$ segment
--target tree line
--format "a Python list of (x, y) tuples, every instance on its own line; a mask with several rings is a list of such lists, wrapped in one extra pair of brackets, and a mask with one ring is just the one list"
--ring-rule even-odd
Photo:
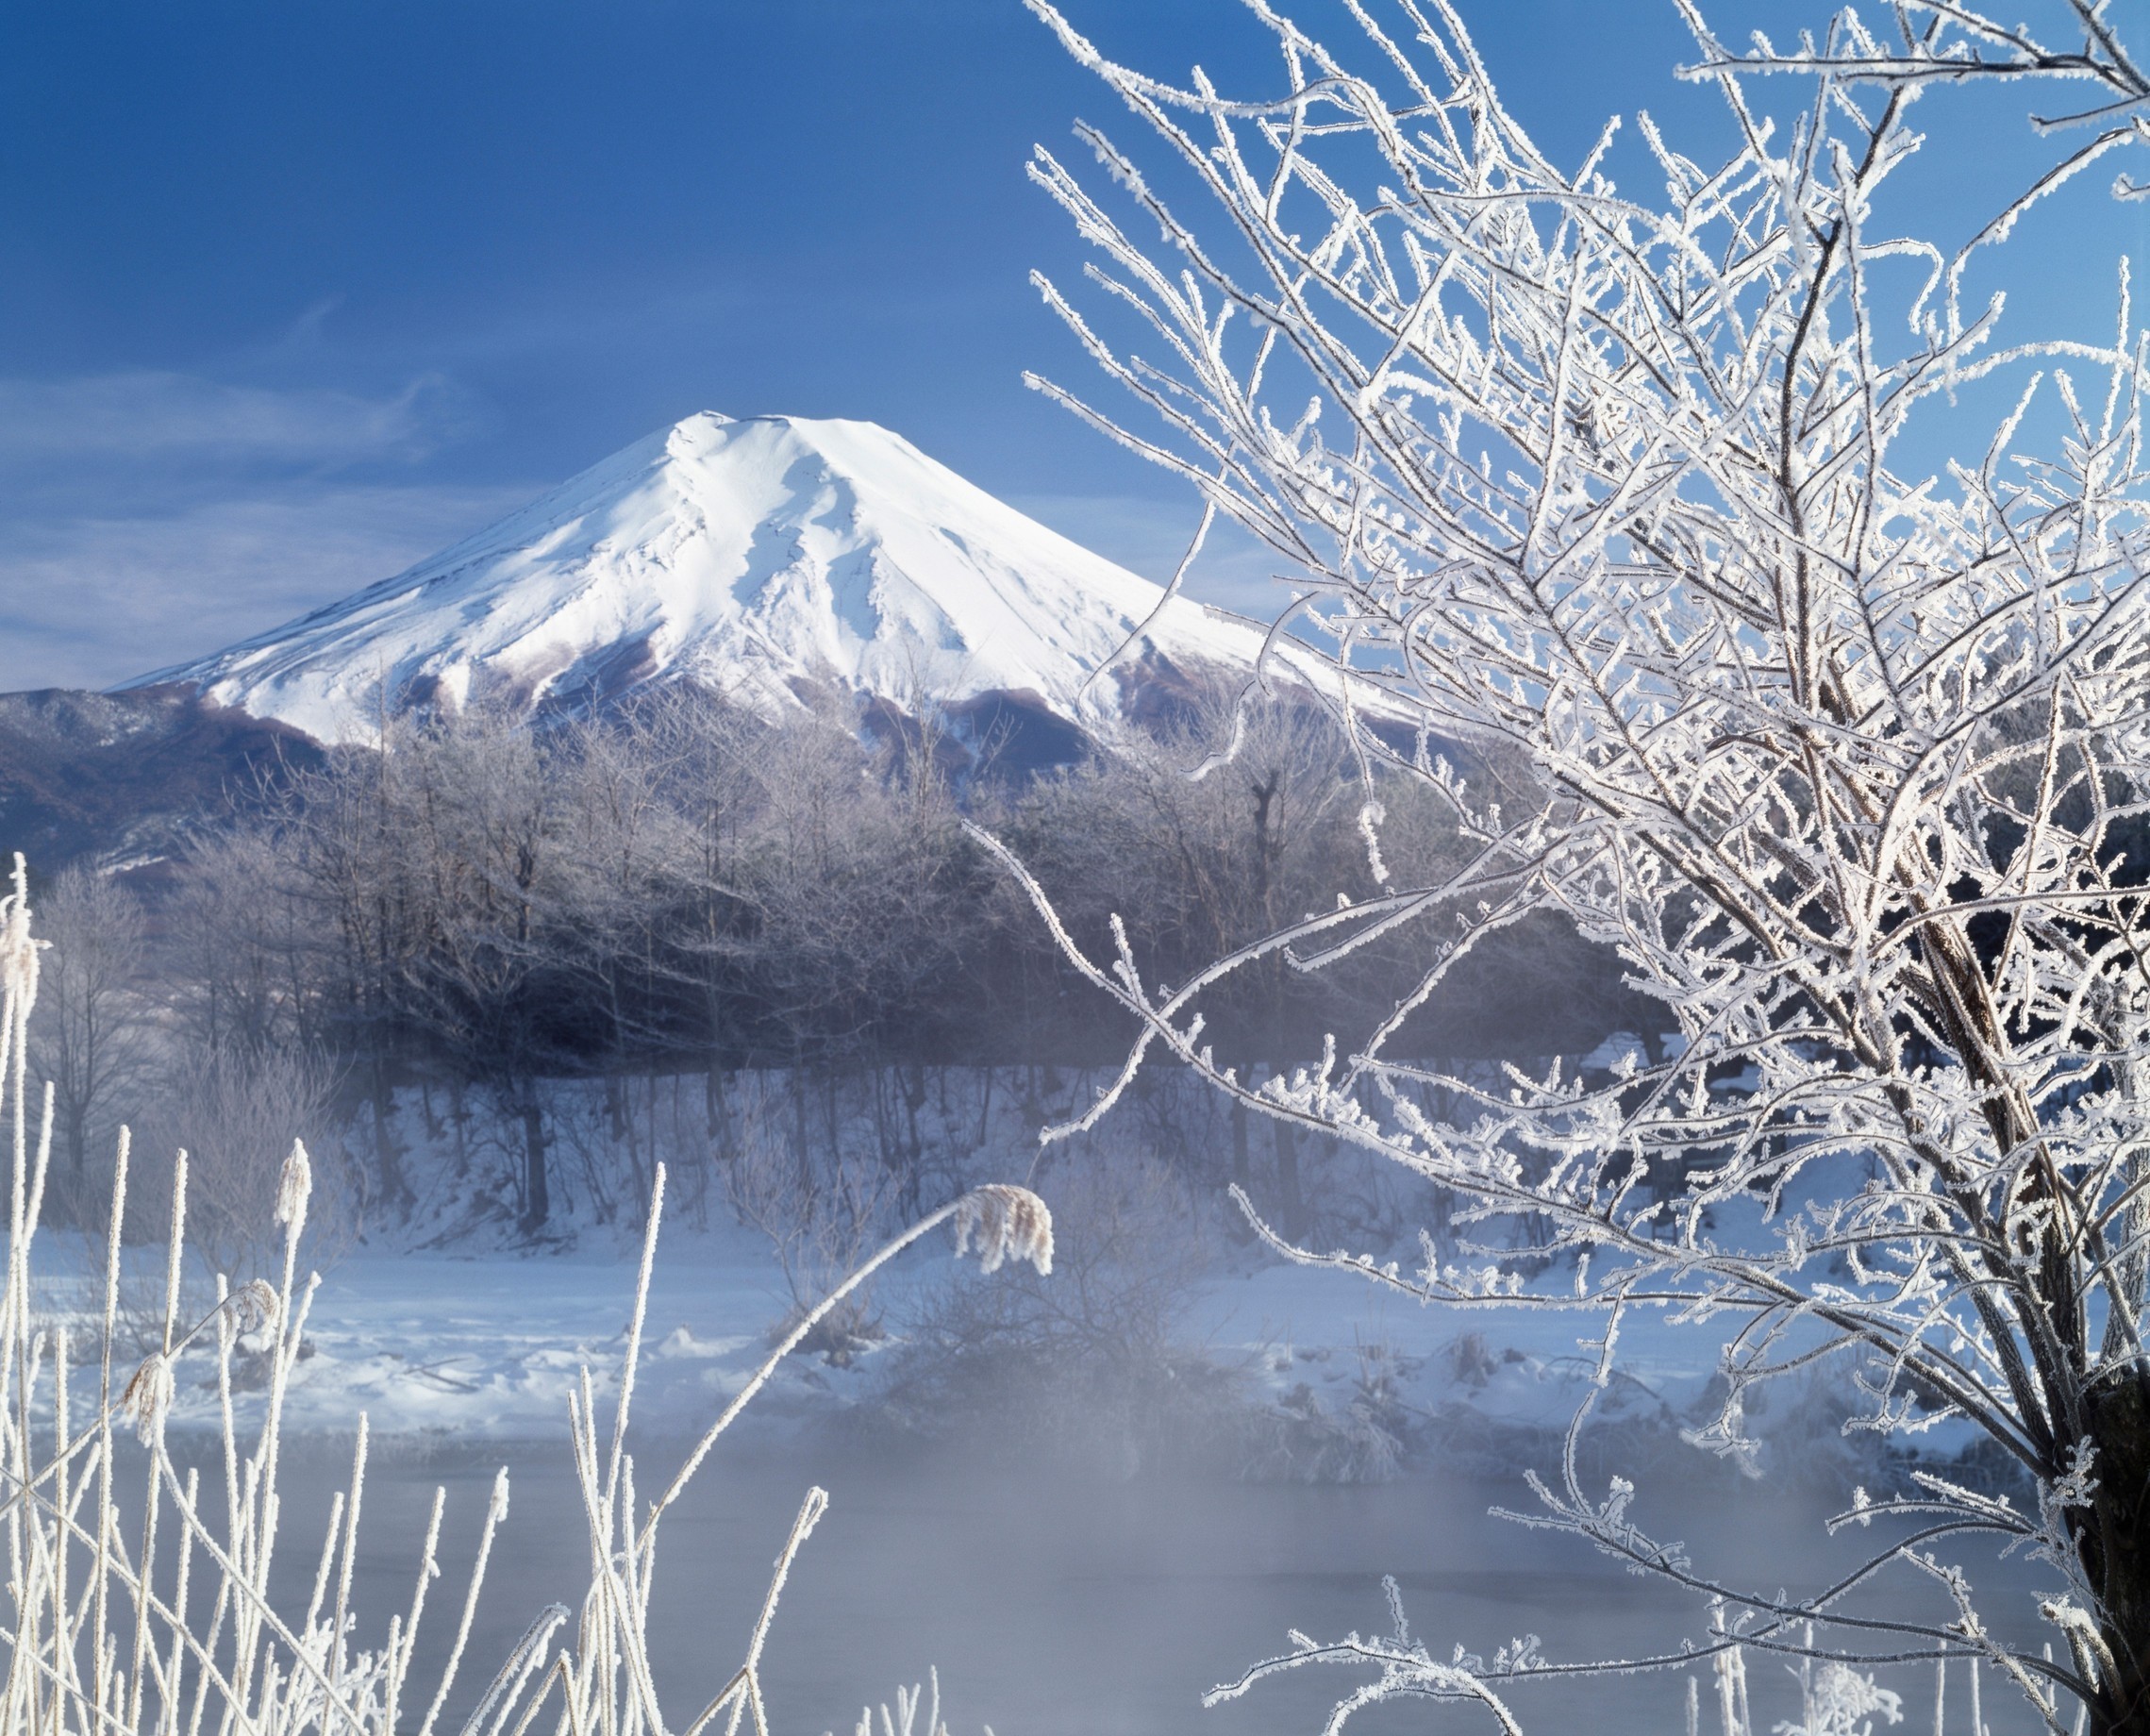
[[(1276, 701), (1237, 710), (1229, 692), (1198, 690), (1166, 721), (1040, 776), (997, 776), (993, 742), (964, 743), (931, 708), (902, 717), (823, 693), (780, 725), (684, 685), (597, 715), (532, 724), (479, 709), (389, 720), (375, 744), (332, 749), (319, 766), (293, 768), (196, 843), (151, 894), (76, 867), (41, 890), (40, 930), (52, 941), (37, 1060), (55, 1085), (62, 1172), (92, 1193), (121, 1118), (192, 1120), (196, 1151), (208, 1127), (252, 1127), (266, 1100), (286, 1118), (355, 1127), (368, 1196), (392, 1211), (420, 1187), (392, 1123), (398, 1087), (427, 1081), (482, 1090), (519, 1131), (524, 1214), (535, 1228), (550, 1212), (543, 1080), (636, 1072), (701, 1074), (712, 1094), (739, 1068), (836, 1069), (1023, 1062), (1106, 1065), (1125, 1048), (1125, 1018), (1075, 978), (1026, 900), (965, 834), (971, 817), (1017, 843), (1083, 939), (1106, 943), (1116, 918), (1144, 976), (1175, 981), (1294, 915), (1375, 890), (1359, 817), (1370, 797), (1342, 735), (1317, 708)], [(1548, 1053), (1623, 1016), (1615, 970), (1545, 930), (1420, 1034), (1431, 1048)], [(1305, 1062), (1356, 1004), (1384, 1004), (1407, 960), (1372, 948), (1352, 973), (1302, 974), (1281, 954), (1210, 998), (1216, 1052), (1257, 1073)], [(1455, 845), (1437, 806), (1385, 791), (1379, 845), (1391, 875), (1431, 874)], [(1210, 748), (1236, 728), (1237, 753), (1218, 763)]]

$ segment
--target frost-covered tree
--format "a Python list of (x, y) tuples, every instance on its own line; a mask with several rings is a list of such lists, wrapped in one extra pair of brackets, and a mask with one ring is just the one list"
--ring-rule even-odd
[[(1297, 1250), (1428, 1300), (1593, 1310), (1608, 1364), (1623, 1316), (1648, 1306), (1727, 1323), (1723, 1410), (1697, 1438), (1739, 1457), (1754, 1383), (1832, 1354), (1855, 1366), (1864, 1405), (1848, 1425), (1897, 1437), (1966, 1417), (2037, 1489), (2031, 1509), (1927, 1477), (1857, 1511), (1875, 1561), (1810, 1597), (1711, 1583), (1633, 1520), (1625, 1484), (1596, 1499), (1568, 1463), (1540, 1519), (1722, 1600), (1723, 1628), (1664, 1665), (1740, 1645), (1848, 1661), (1971, 1656), (2006, 1674), (2055, 1730), (2150, 1731), (2150, 615), (2140, 422), (2146, 357), (2122, 286), (2110, 336), (2004, 343), (1998, 297), (1974, 304), (1970, 275), (2029, 206), (2145, 129), (2150, 109), (2102, 0), (2060, 8), (2083, 45), (2061, 52), (1940, 0), (1898, 7), (1882, 35), (1844, 14), (1797, 51), (1732, 58), (1690, 16), (1727, 121), (1716, 155), (1690, 154), (1643, 115), (1632, 163), (1611, 126), (1576, 168), (1550, 161), (1508, 113), (1446, 0), (1345, 0), (1356, 46), (1335, 55), (1259, 0), (1247, 4), (1280, 53), (1282, 82), (1264, 95), (1164, 82), (1109, 61), (1043, 0), (1030, 6), (1149, 131), (1158, 166), (1085, 125), (1108, 192), (1040, 150), (1031, 172), (1097, 251), (1097, 305), (1138, 332), (1139, 354), (1038, 279), (1095, 361), (1157, 419), (1133, 432), (1056, 385), (1032, 382), (1197, 489), (1289, 561), (1301, 591), (1288, 625), (1349, 672), (1339, 705), (1367, 772), (1364, 841), (1382, 890), (1295, 921), (1171, 990), (1143, 980), (1132, 953), (1078, 962), (1143, 1024), (1136, 1057), (1165, 1050), (1263, 1111), (1380, 1152), (1474, 1206), (1484, 1247), (1549, 1246), (1557, 1282), (1494, 1260), (1408, 1270)], [(1486, 938), (1546, 908), (1621, 953), (1634, 984), (1665, 1003), (1679, 1038), (1612, 1076), (1436, 1077), (1397, 1038)], [(2048, 76), (2092, 80), (2088, 137), (1958, 249), (1891, 225), (1887, 191), (1921, 145), (1910, 110), (1938, 81)], [(1208, 1046), (1203, 996), (1279, 954), (1311, 971), (1416, 925), (1425, 975), (1395, 1010), (1298, 1077), (1254, 1085)], [(1530, 1646), (1473, 1668), (1397, 1636), (1281, 1660), (1360, 1659), (1377, 1674), (1343, 1709), (1408, 1694), (1483, 1701), (1548, 1668)], [(2023, 1539), (2056, 1574), (2045, 1647), (1999, 1638), (1949, 1554), (1974, 1532)], [(1383, 779), (1438, 791), (1470, 846), (1455, 872), (1407, 884), (1379, 860)], [(1938, 1581), (1944, 1615), (1884, 1614), (1850, 1600), (1886, 1569)], [(1965, 442), (1966, 411), (2006, 388), (1988, 432)], [(1421, 1108), (1434, 1090), (1466, 1112), (1437, 1122)], [(1485, 772), (1526, 766), (1495, 799)]]
[(91, 1150), (114, 1128), (149, 1066), (143, 999), (138, 985), (144, 924), (140, 903), (112, 878), (77, 864), (58, 875), (41, 908), (51, 948), (38, 1017), (31, 1028), (33, 1066), (50, 1083), (66, 1181), (76, 1196), (69, 1202), (77, 1211), (87, 1205)]

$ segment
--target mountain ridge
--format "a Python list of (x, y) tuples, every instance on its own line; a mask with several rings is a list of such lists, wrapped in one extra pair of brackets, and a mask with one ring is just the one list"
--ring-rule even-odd
[[(1266, 627), (1165, 591), (1026, 517), (875, 424), (700, 413), (643, 438), (542, 493), (527, 506), (407, 570), (208, 657), (153, 672), (113, 691), (169, 684), (190, 685), (213, 704), (280, 721), (325, 742), (366, 738), (380, 709), (486, 700), (520, 710), (597, 704), (653, 681), (687, 676), (721, 690), (773, 720), (800, 705), (801, 683), (832, 684), (897, 707), (1018, 693), (1061, 721), (1091, 732), (1123, 718), (1136, 671), (1096, 678), (1113, 661), (1184, 678), (1202, 666), (1246, 674), (1260, 655)], [(1276, 655), (1293, 681), (1321, 682), (1319, 660), (1287, 644)]]
[(164, 864), (225, 816), (273, 798), (291, 772), (317, 768), (324, 756), (313, 741), (287, 726), (218, 706), (185, 686), (150, 686), (110, 695), (58, 688), (0, 693), (0, 863), (20, 852), (40, 876), (87, 859), (107, 869), (141, 870)]

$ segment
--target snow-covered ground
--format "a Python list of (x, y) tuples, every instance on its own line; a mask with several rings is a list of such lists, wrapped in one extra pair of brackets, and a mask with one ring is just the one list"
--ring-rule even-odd
[[(413, 1441), (536, 1440), (556, 1437), (585, 1369), (601, 1395), (613, 1391), (634, 1294), (636, 1254), (625, 1240), (594, 1235), (570, 1252), (354, 1252), (323, 1277), (306, 1328), (312, 1353), (298, 1366), (288, 1404), (288, 1426), (307, 1433), (345, 1434), (364, 1410), (374, 1434)], [(1505, 1308), (1473, 1312), (1420, 1305), (1353, 1277), (1246, 1258), (1199, 1282), (1185, 1305), (1178, 1336), (1222, 1365), (1242, 1372), (1254, 1400), (1341, 1416), (1380, 1377), (1408, 1422), (1551, 1430), (1563, 1427), (1588, 1391), (1595, 1360), (1576, 1340), (1596, 1328), (1590, 1316)], [(652, 1281), (635, 1412), (650, 1432), (686, 1435), (707, 1425), (760, 1363), (791, 1303), (769, 1244), (756, 1232), (725, 1223), (664, 1235)], [(1623, 1331), (1619, 1376), (1598, 1405), (1600, 1416), (1671, 1423), (1693, 1416), (1716, 1361), (1712, 1331), (1637, 1315)], [(751, 1413), (759, 1431), (813, 1427), (875, 1396), (883, 1351), (839, 1368), (815, 1356), (793, 1356)], [(877, 1294), (883, 1313), (897, 1322), (956, 1277), (950, 1245), (939, 1239), (898, 1266)], [(42, 1301), (57, 1314), (87, 1311), (92, 1255), (66, 1238), (45, 1239)], [(213, 1360), (206, 1349), (182, 1363), (175, 1420), (181, 1427), (214, 1424)]]
[[(633, 1299), (640, 1239), (630, 1221), (650, 1161), (663, 1157), (674, 1178), (651, 1290), (634, 1412), (645, 1431), (697, 1434), (758, 1368), (795, 1301), (768, 1237), (737, 1222), (726, 1195), (743, 1175), (792, 1175), (799, 1148), (856, 1176), (918, 1175), (926, 1204), (982, 1180), (1024, 1178), (1038, 1127), (1089, 1100), (1095, 1079), (1079, 1072), (936, 1069), (915, 1105), (892, 1108), (875, 1075), (795, 1096), (802, 1081), (781, 1073), (731, 1076), (714, 1111), (693, 1092), (637, 1087), (609, 1110), (601, 1083), (559, 1082), (546, 1100), (554, 1142), (555, 1237), (539, 1250), (516, 1240), (510, 1142), (475, 1097), (458, 1113), (414, 1092), (400, 1093), (392, 1131), (415, 1171), (437, 1177), (411, 1218), (355, 1242), (325, 1265), (289, 1402), (289, 1426), (319, 1435), (348, 1434), (363, 1410), (375, 1436), (423, 1442), (557, 1440), (585, 1369), (601, 1397), (613, 1390)], [(1426, 1465), (1486, 1472), (1526, 1451), (1537, 1463), (1592, 1391), (1603, 1322), (1592, 1312), (1512, 1306), (1429, 1307), (1349, 1271), (1292, 1266), (1233, 1236), (1216, 1154), (1231, 1147), (1227, 1112), (1215, 1096), (1168, 1074), (1130, 1096), (1099, 1131), (1053, 1147), (1031, 1176), (1061, 1216), (1062, 1270), (1042, 1286), (1079, 1299), (1082, 1285), (1150, 1284), (1148, 1307), (1175, 1348), (1226, 1372), (1237, 1404), (1272, 1414), (1292, 1444), (1267, 1470), (1305, 1475), (1310, 1440), (1331, 1477), (1380, 1472), (1392, 1445)], [(819, 1355), (794, 1355), (748, 1413), (749, 1434), (806, 1434), (885, 1397), (908, 1332), (968, 1281), (940, 1236), (891, 1267), (873, 1294), (889, 1339), (838, 1367)], [(1613, 1378), (1593, 1403), (1594, 1426), (1651, 1432), (1667, 1446), (1712, 1415), (1709, 1391), (1730, 1319), (1681, 1325), (1658, 1309), (1634, 1309), (1622, 1320)], [(1754, 1431), (1832, 1475), (1874, 1444), (1840, 1434), (1846, 1394), (1802, 1377), (1763, 1392)], [(1336, 1197), (1356, 1196), (1366, 1226), (1320, 1237), (1413, 1260), (1408, 1244), (1427, 1201), (1398, 1191), (1386, 1165), (1360, 1174), (1334, 1151), (1318, 1160)], [(47, 1231), (37, 1260), (45, 1309), (80, 1318), (94, 1307), (101, 1251)], [(181, 1363), (178, 1426), (212, 1426), (217, 1403), (206, 1350)], [(1760, 1233), (1759, 1200), (1714, 1207), (1714, 1236)], [(134, 1307), (161, 1313), (158, 1250), (139, 1248)], [(1970, 1440), (1960, 1424), (1927, 1436), (1921, 1449), (1947, 1459)], [(1118, 1237), (1118, 1269), (1084, 1271), (1086, 1251)], [(1573, 1274), (1543, 1269), (1530, 1288), (1556, 1296)], [(857, 1259), (886, 1230), (819, 1261)]]

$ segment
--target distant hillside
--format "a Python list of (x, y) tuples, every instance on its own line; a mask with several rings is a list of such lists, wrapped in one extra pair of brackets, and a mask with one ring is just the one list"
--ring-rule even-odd
[(44, 876), (83, 858), (106, 866), (141, 867), (167, 859), (182, 842), (286, 766), (314, 766), (322, 760), (319, 745), (288, 726), (207, 702), (192, 688), (165, 684), (109, 694), (58, 689), (0, 694), (0, 860), (22, 852), (35, 875)]

